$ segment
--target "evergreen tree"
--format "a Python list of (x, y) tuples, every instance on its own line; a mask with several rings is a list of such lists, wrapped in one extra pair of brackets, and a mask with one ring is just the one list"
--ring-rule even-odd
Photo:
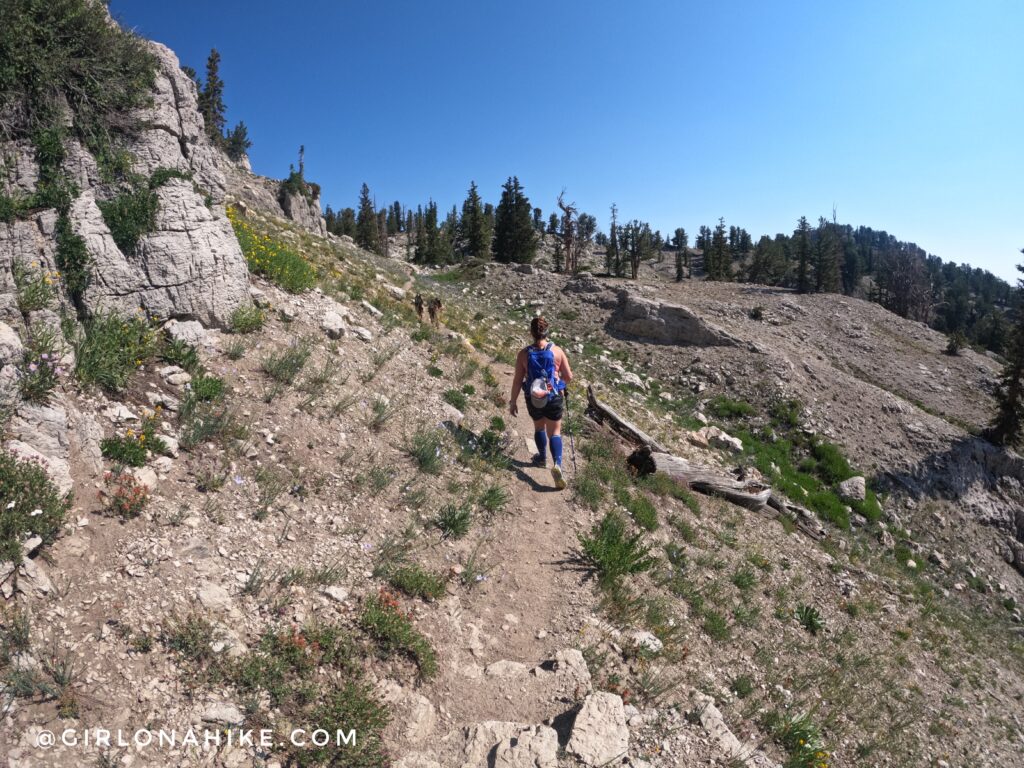
[(488, 259), (490, 255), (490, 237), (482, 203), (475, 182), (471, 182), (467, 197), (463, 204), (462, 211), (461, 233), (465, 255), (472, 259)]
[(606, 249), (606, 272), (610, 275), (615, 275), (617, 276), (621, 274), (621, 258), (619, 250), (619, 246), (617, 216), (617, 208), (615, 204), (611, 205), (611, 219), (609, 239)]
[[(996, 398), (997, 404), (997, 411), (994, 419), (988, 430), (988, 436), (996, 445), (1015, 446), (1019, 444), (1024, 433), (1024, 280), (1019, 279), (1018, 283), (1013, 325), (1005, 351), (1006, 360), (1001, 374)], [(1024, 265), (1018, 265), (1017, 269), (1024, 273)]]
[(355, 240), (356, 244), (368, 251), (377, 252), (379, 244), (376, 209), (367, 184), (363, 183), (360, 193), (359, 206), (356, 222)]
[(527, 263), (533, 260), (537, 246), (537, 237), (533, 227), (532, 208), (517, 178), (511, 176), (503, 186), (502, 196), (496, 211), (494, 249), (495, 259), (501, 262)]
[(557, 213), (552, 212), (549, 217), (546, 233), (549, 235), (557, 235), (559, 231), (560, 219)]
[(807, 293), (811, 290), (810, 271), (811, 245), (810, 240), (810, 225), (803, 215), (798, 222), (798, 226), (794, 233), (795, 252), (798, 263), (797, 284), (797, 290), (801, 293)]
[(223, 100), (224, 84), (219, 75), (220, 53), (212, 48), (207, 61), (205, 85), (198, 96), (198, 108), (204, 119), (206, 133), (215, 143), (220, 144), (223, 140), (223, 134), (225, 126), (225, 114), (226, 108)]
[(542, 215), (542, 209), (536, 206), (533, 210), (533, 219), (534, 227), (539, 234), (544, 234), (544, 225)]
[(224, 150), (228, 157), (234, 161), (238, 161), (247, 154), (249, 148), (251, 148), (252, 144), (248, 137), (247, 128), (244, 123), (240, 121), (236, 126), (227, 133), (224, 140)]
[(673, 244), (676, 249), (675, 264), (676, 282), (683, 281), (684, 276), (689, 276), (689, 259), (688, 236), (684, 228), (677, 228), (674, 233)]
[(335, 234), (344, 235), (355, 238), (356, 230), (356, 212), (352, 207), (347, 207), (342, 210), (338, 216), (338, 230)]
[(840, 246), (834, 224), (830, 223), (822, 217), (819, 220), (818, 232), (814, 250), (815, 256), (815, 290), (819, 292), (838, 292), (840, 283), (839, 265), (838, 261)]
[(724, 218), (721, 218), (712, 235), (709, 249), (705, 254), (705, 271), (709, 280), (731, 280), (731, 260), (729, 256), (728, 243)]

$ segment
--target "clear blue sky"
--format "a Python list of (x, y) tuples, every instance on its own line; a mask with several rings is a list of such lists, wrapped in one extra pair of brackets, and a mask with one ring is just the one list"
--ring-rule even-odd
[(609, 205), (617, 202), (622, 219), (643, 218), (665, 233), (683, 225), (691, 234), (722, 216), (755, 236), (792, 230), (799, 216), (830, 216), (834, 204), (840, 221), (886, 230), (948, 260), (972, 263), (1014, 280), (1024, 244), (1024, 3), (1015, 0), (898, 0), (843, 3), (718, 0), (714, 2), (550, 2), (479, 0), (360, 2), (238, 0), (112, 0), (111, 9), (124, 24), (175, 49), (182, 61), (202, 73), (210, 47), (220, 50), (229, 124), (244, 119), (254, 144), (250, 154), (256, 172), (282, 178), (304, 143), (307, 177), (322, 184), (324, 202), (338, 208), (355, 204), (360, 183), (367, 181), (380, 206), (397, 199), (412, 206), (433, 197), (443, 209), (462, 201), (471, 179), (496, 204), (504, 178), (517, 174), (533, 204), (549, 214), (561, 189), (607, 231)]

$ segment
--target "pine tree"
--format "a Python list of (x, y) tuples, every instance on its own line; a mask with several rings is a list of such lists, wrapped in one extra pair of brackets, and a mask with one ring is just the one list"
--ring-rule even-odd
[(240, 121), (236, 126), (227, 133), (224, 140), (224, 149), (229, 158), (235, 161), (239, 161), (242, 157), (246, 155), (252, 144), (248, 137), (247, 128), (244, 123)]
[(494, 247), (495, 259), (501, 262), (530, 263), (535, 256), (537, 245), (537, 237), (533, 227), (532, 208), (517, 178), (511, 176), (503, 186), (502, 196), (496, 211)]
[(560, 223), (560, 218), (557, 213), (552, 212), (549, 217), (546, 234), (551, 235), (558, 235)]
[(484, 214), (483, 206), (475, 182), (471, 182), (467, 197), (463, 204), (462, 211), (461, 234), (465, 255), (471, 259), (488, 259), (490, 255), (490, 236)]
[(673, 242), (676, 249), (675, 263), (676, 273), (676, 282), (682, 281), (684, 277), (689, 275), (689, 261), (688, 236), (684, 228), (677, 228), (674, 233)]
[(731, 280), (731, 266), (724, 218), (721, 218), (712, 235), (709, 249), (705, 256), (705, 270), (709, 280)]
[(621, 275), (621, 259), (619, 251), (619, 246), (617, 216), (617, 208), (615, 204), (611, 205), (611, 219), (609, 239), (606, 249), (606, 272), (610, 275)]
[[(1019, 444), (1024, 436), (1024, 280), (1019, 279), (1016, 292), (1017, 296), (1014, 321), (1004, 353), (1006, 360), (999, 381), (999, 385), (996, 397), (997, 409), (995, 417), (988, 430), (988, 437), (997, 444), (1013, 447)], [(1018, 265), (1017, 269), (1024, 273), (1024, 265)]]
[(377, 252), (379, 244), (376, 210), (367, 184), (363, 183), (360, 193), (359, 206), (356, 222), (355, 243), (367, 251)]
[(533, 220), (535, 228), (539, 234), (544, 234), (544, 226), (542, 216), (542, 209), (536, 206), (533, 210)]
[(212, 48), (207, 61), (205, 85), (198, 96), (198, 108), (204, 119), (206, 133), (215, 143), (220, 144), (223, 140), (223, 134), (226, 122), (225, 117), (226, 108), (223, 100), (224, 84), (219, 75), (220, 53)]
[(794, 233), (795, 253), (798, 262), (797, 289), (799, 293), (806, 293), (810, 291), (811, 287), (809, 270), (810, 266), (811, 247), (810, 240), (810, 225), (803, 215), (799, 220), (797, 229)]
[(815, 245), (815, 290), (819, 292), (838, 292), (840, 283), (839, 266), (838, 259), (840, 246), (834, 226), (822, 217), (819, 220), (818, 235)]

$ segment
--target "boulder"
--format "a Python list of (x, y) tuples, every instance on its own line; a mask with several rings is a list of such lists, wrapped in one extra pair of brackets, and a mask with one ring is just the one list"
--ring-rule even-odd
[(607, 323), (608, 331), (655, 343), (692, 346), (738, 346), (740, 342), (736, 338), (702, 319), (686, 307), (639, 297), (627, 290), (619, 291), (618, 305)]
[(343, 337), (347, 326), (342, 316), (338, 313), (332, 310), (328, 310), (321, 316), (321, 328), (327, 335), (330, 339), (339, 339)]
[(688, 434), (687, 438), (690, 443), (698, 447), (706, 449), (711, 448), (716, 448), (736, 453), (742, 453), (743, 449), (742, 441), (738, 438), (732, 437), (718, 427), (706, 426)]
[(587, 696), (575, 719), (567, 745), (567, 751), (577, 757), (587, 766), (604, 766), (627, 755), (629, 743), (629, 734), (621, 697), (607, 692), (597, 692)]
[(841, 482), (838, 485), (837, 491), (841, 499), (845, 501), (863, 501), (866, 497), (866, 482), (864, 476), (855, 476)]
[(159, 204), (154, 231), (143, 235), (132, 254), (123, 254), (114, 241), (98, 207), (92, 190), (85, 191), (72, 203), (70, 214), (73, 229), (84, 241), (94, 263), (93, 278), (83, 297), (91, 311), (114, 311), (132, 316), (140, 307), (155, 317), (194, 319), (206, 325), (226, 326), (234, 310), (249, 301), (248, 268), (227, 217), (209, 210), (188, 181), (172, 178), (157, 190)]
[(489, 764), (496, 768), (557, 768), (558, 738), (554, 729), (544, 725), (527, 727), (512, 736), (499, 742), (494, 749), (493, 761)]
[(164, 324), (163, 329), (172, 340), (184, 343), (194, 347), (205, 345), (208, 341), (207, 333), (202, 324), (196, 321), (180, 321), (173, 319)]
[(205, 722), (223, 724), (239, 725), (244, 722), (245, 717), (241, 710), (237, 705), (228, 702), (212, 703), (205, 708), (201, 714), (201, 719)]

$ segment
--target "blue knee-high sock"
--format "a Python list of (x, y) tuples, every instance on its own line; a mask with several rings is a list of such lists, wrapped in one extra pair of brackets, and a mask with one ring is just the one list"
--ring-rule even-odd
[(538, 450), (538, 454), (542, 459), (546, 457), (547, 441), (547, 436), (546, 431), (542, 429), (535, 432), (535, 440)]
[(562, 462), (562, 439), (560, 435), (552, 435), (550, 439), (552, 457), (555, 464), (560, 466)]

